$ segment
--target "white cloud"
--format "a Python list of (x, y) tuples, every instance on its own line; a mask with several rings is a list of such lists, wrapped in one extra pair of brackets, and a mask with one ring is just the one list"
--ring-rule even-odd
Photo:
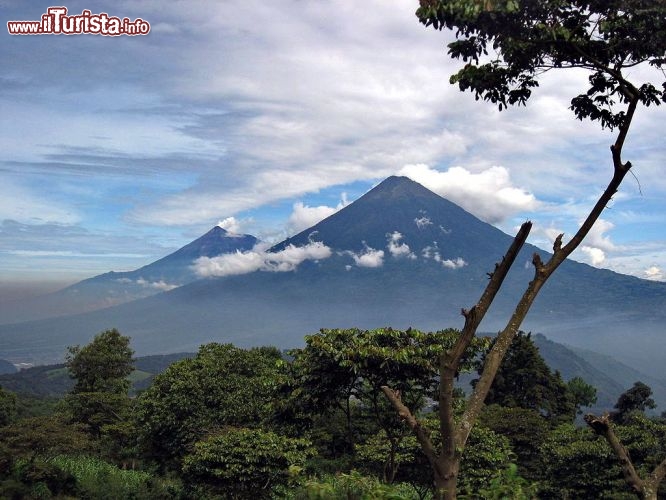
[(240, 222), (234, 217), (228, 217), (221, 221), (216, 225), (232, 234), (241, 234), (241, 229)]
[(351, 256), (358, 267), (376, 268), (382, 266), (385, 253), (383, 250), (376, 250), (366, 245), (364, 251), (357, 253), (350, 251), (344, 251), (342, 254)]
[(294, 234), (311, 227), (326, 218), (334, 214), (349, 204), (345, 193), (343, 193), (341, 202), (335, 207), (331, 207), (323, 205), (313, 207), (306, 205), (302, 202), (298, 202), (293, 205), (293, 210), (288, 220), (287, 225), (289, 231)]
[(432, 259), (437, 262), (441, 262), (441, 257), (436, 242), (433, 242), (433, 246), (428, 246), (422, 249), (422, 256), (426, 259)]
[(497, 223), (518, 212), (535, 210), (539, 205), (534, 195), (523, 189), (513, 185), (507, 168), (494, 166), (480, 172), (474, 173), (462, 167), (452, 167), (443, 173), (424, 164), (413, 164), (402, 167), (400, 174), (408, 177), (440, 195), (457, 204), (483, 220), (492, 223)]
[(459, 257), (452, 259), (446, 259), (442, 258), (438, 247), (435, 241), (432, 246), (428, 246), (422, 249), (422, 254), (423, 258), (427, 259), (431, 259), (438, 263), (441, 263), (445, 268), (452, 269), (459, 269), (467, 265), (467, 263), (463, 258)]
[(589, 263), (594, 266), (598, 266), (602, 264), (606, 260), (606, 256), (604, 250), (600, 248), (583, 245), (580, 249), (583, 253), (587, 255)]
[(414, 221), (419, 229), (421, 229), (427, 226), (432, 224), (432, 222), (429, 218), (424, 215), (424, 216), (419, 218), (415, 218)]
[(459, 269), (467, 265), (467, 262), (463, 259), (459, 257), (458, 258), (451, 260), (452, 259), (447, 259), (442, 261), (442, 265), (447, 268), (454, 269)]
[(656, 266), (652, 266), (644, 271), (644, 278), (649, 280), (656, 281), (664, 281), (665, 277), (664, 273), (661, 268)]
[(394, 231), (394, 232), (388, 235), (388, 241), (387, 248), (390, 254), (394, 257), (407, 257), (411, 259), (415, 259), (416, 257), (411, 251), (409, 245), (400, 241), (404, 237), (399, 231)]
[(258, 246), (249, 251), (226, 254), (211, 258), (207, 257), (201, 257), (195, 261), (194, 268), (196, 273), (202, 277), (219, 277), (245, 274), (257, 271), (286, 272), (295, 270), (299, 264), (306, 260), (317, 260), (329, 258), (332, 254), (332, 250), (321, 242), (312, 242), (302, 247), (290, 245), (278, 252), (268, 252), (264, 246)]
[(607, 252), (611, 252), (617, 250), (617, 247), (605, 233), (611, 230), (615, 227), (613, 223), (603, 219), (598, 219), (592, 227), (584, 241), (591, 247), (595, 247)]
[(180, 285), (170, 284), (162, 280), (154, 282), (151, 282), (142, 278), (136, 280), (137, 284), (145, 288), (149, 288), (161, 291), (168, 291), (177, 288)]

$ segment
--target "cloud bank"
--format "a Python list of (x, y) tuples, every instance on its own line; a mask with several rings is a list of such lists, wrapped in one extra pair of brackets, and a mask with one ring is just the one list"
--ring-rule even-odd
[(312, 242), (302, 247), (297, 247), (293, 245), (289, 245), (283, 250), (276, 252), (269, 252), (266, 248), (256, 247), (252, 250), (244, 252), (238, 251), (234, 253), (226, 254), (211, 258), (207, 257), (201, 257), (194, 262), (194, 271), (201, 277), (220, 277), (247, 274), (257, 271), (278, 272), (285, 272), (294, 271), (304, 260), (320, 260), (328, 258), (332, 255), (332, 250), (321, 242)]
[[(534, 211), (539, 205), (536, 197), (525, 189), (514, 186), (511, 180), (509, 172), (505, 167), (495, 166), (477, 173), (472, 172), (462, 167), (452, 167), (444, 172), (432, 168), (424, 164), (405, 165), (398, 174), (406, 176), (423, 185), (432, 191), (459, 205), (476, 216), (489, 223), (498, 223), (515, 214), (524, 211)], [(420, 224), (426, 223), (423, 217)]]
[(287, 225), (288, 230), (291, 234), (295, 234), (301, 231), (311, 227), (326, 218), (334, 214), (349, 204), (345, 193), (343, 193), (341, 202), (335, 207), (323, 205), (313, 207), (306, 205), (302, 202), (296, 202), (293, 206), (293, 210), (288, 220)]

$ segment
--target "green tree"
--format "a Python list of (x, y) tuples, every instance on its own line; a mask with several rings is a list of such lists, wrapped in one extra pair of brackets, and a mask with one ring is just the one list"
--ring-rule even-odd
[[(645, 478), (646, 483), (654, 478), (653, 473), (666, 455), (666, 425), (662, 422), (651, 420), (640, 414), (635, 414), (623, 425), (614, 425), (617, 441), (622, 440), (627, 456), (632, 458), (630, 462), (619, 461), (614, 449), (608, 446), (603, 435), (597, 435), (586, 428), (577, 428), (572, 425), (562, 425), (552, 432), (542, 446), (542, 452), (547, 459), (543, 463), (547, 473), (544, 482), (544, 495), (573, 498), (621, 499), (644, 497), (642, 493), (626, 481), (627, 468), (630, 464), (634, 474)], [(651, 498), (662, 498), (666, 493), (666, 488), (662, 487), (661, 492)]]
[(500, 435), (508, 439), (515, 456), (515, 461), (522, 475), (531, 480), (537, 481), (545, 478), (545, 472), (543, 466), (544, 458), (540, 450), (541, 445), (546, 441), (552, 427), (550, 423), (534, 409), (530, 409), (514, 407), (505, 407), (492, 404), (486, 406), (480, 418), (479, 423)]
[(22, 457), (32, 461), (39, 457), (48, 458), (59, 454), (80, 453), (89, 452), (96, 449), (81, 424), (71, 424), (59, 416), (48, 416), (46, 417), (33, 417), (20, 420), (0, 429), (0, 440), (4, 443), (15, 458)]
[[(621, 394), (615, 407), (617, 411), (598, 417), (591, 414), (585, 415), (584, 420), (595, 433), (605, 438), (608, 444), (619, 460), (626, 481), (636, 495), (645, 499), (656, 500), (663, 479), (666, 475), (666, 449), (657, 450), (651, 457), (657, 457), (662, 460), (651, 464), (652, 470), (642, 469), (636, 465), (641, 460), (642, 452), (647, 446), (640, 447), (637, 453), (631, 453), (623, 443), (626, 438), (622, 434), (622, 429), (628, 427), (618, 427), (619, 431), (615, 430), (615, 424), (631, 424), (635, 422), (649, 422), (653, 425), (660, 425), (659, 419), (650, 420), (646, 419), (643, 413), (646, 409), (657, 407), (651, 396), (652, 391), (650, 387), (641, 382), (636, 382), (632, 388)], [(652, 428), (652, 439), (657, 435), (661, 435), (661, 443), (666, 442), (666, 435), (663, 429), (659, 434)], [(644, 462), (649, 465), (650, 460)]]
[(638, 412), (642, 413), (646, 410), (656, 408), (656, 404), (652, 397), (652, 389), (641, 381), (636, 381), (632, 387), (620, 395), (617, 402), (614, 407), (616, 411), (610, 414), (611, 419), (615, 422), (622, 423), (626, 423), (634, 413)]
[(575, 406), (577, 415), (582, 413), (581, 407), (590, 406), (597, 402), (597, 389), (593, 386), (587, 383), (580, 377), (574, 377), (567, 382), (567, 387)]
[(123, 394), (128, 392), (131, 382), (126, 378), (134, 371), (133, 360), (133, 351), (130, 347), (130, 337), (122, 336), (115, 328), (96, 335), (90, 343), (84, 347), (76, 346), (69, 347), (66, 359), (66, 364), (71, 376), (76, 382), (71, 394), (88, 393), (110, 393)]
[(69, 347), (66, 362), (70, 375), (75, 381), (75, 385), (65, 398), (66, 412), (71, 415), (71, 421), (85, 425), (89, 433), (96, 439), (101, 439), (104, 454), (116, 460), (126, 459), (127, 450), (131, 445), (133, 430), (131, 423), (131, 402), (128, 393), (131, 384), (128, 377), (134, 369), (133, 351), (130, 347), (130, 338), (119, 333), (115, 328), (96, 335), (90, 343), (83, 347), (77, 346)]
[(191, 451), (194, 444), (206, 435), (228, 426), (258, 427), (272, 415), (272, 402), (284, 371), (281, 354), (277, 349), (264, 347), (245, 350), (229, 344), (222, 345), (213, 343), (201, 346), (196, 357), (175, 362), (164, 372), (156, 377), (151, 386), (139, 396), (136, 407), (136, 417), (140, 442), (145, 454), (169, 465), (179, 467), (179, 460)]
[[(473, 430), (461, 464), (460, 483), (460, 491), (472, 498), (478, 498), (478, 493), (481, 489), (490, 487), (498, 472), (509, 466), (513, 457), (511, 446), (507, 438), (481, 425)], [(398, 466), (395, 482), (410, 483), (423, 498), (432, 488), (432, 478), (427, 469), (427, 460), (414, 436), (408, 436), (399, 443), (396, 459)], [(390, 444), (382, 430), (357, 448), (359, 468), (364, 472), (373, 473), (382, 472)], [(436, 420), (428, 418), (424, 422), (433, 440), (438, 443), (441, 439)]]
[(465, 325), (456, 345), (441, 356), (440, 368), (439, 413), (444, 440), (440, 449), (435, 448), (418, 421), (390, 387), (385, 387), (385, 393), (398, 413), (403, 415), (420, 442), (432, 468), (438, 498), (455, 499), (460, 462), (469, 434), (480, 414), (496, 373), (511, 343), (542, 287), (563, 261), (580, 245), (616, 192), (632, 166), (622, 158), (622, 150), (638, 106), (659, 104), (666, 99), (666, 86), (639, 79), (652, 72), (634, 70), (639, 64), (656, 66), (655, 76), (661, 81), (662, 67), (666, 62), (666, 5), (660, 0), (581, 1), (577, 0), (421, 0), (417, 15), (425, 26), (455, 31), (456, 40), (448, 45), (451, 57), (464, 61), (463, 67), (450, 79), (463, 91), (471, 91), (476, 98), (494, 103), (501, 110), (510, 105), (525, 104), (538, 84), (539, 75), (550, 70), (583, 70), (589, 73), (589, 85), (571, 99), (571, 107), (577, 119), (597, 121), (604, 128), (617, 129), (617, 135), (611, 149), (613, 170), (611, 180), (572, 239), (565, 244), (561, 234), (554, 240), (553, 253), (545, 264), (538, 253), (533, 258), (535, 273), (486, 359), (482, 374), (459, 420), (454, 419), (454, 379), (469, 345), (531, 230), (531, 222), (524, 223), (502, 261), (498, 262), (480, 299), (472, 308), (464, 311)]
[(315, 453), (308, 440), (285, 437), (272, 432), (259, 429), (235, 428), (225, 428), (196, 443), (192, 452), (183, 459), (183, 475), (193, 496), (197, 498), (207, 497), (212, 494), (231, 499), (236, 498), (274, 498), (276, 490), (294, 482), (304, 468), (306, 460)]
[[(397, 456), (400, 442), (410, 431), (397, 417), (382, 393), (382, 387), (388, 385), (399, 391), (401, 400), (414, 409), (422, 409), (430, 396), (434, 395), (438, 375), (437, 358), (448, 346), (452, 346), (459, 333), (453, 329), (432, 333), (425, 333), (414, 329), (400, 330), (382, 328), (373, 330), (346, 329), (322, 330), (317, 334), (306, 336), (306, 348), (291, 351), (295, 384), (291, 397), (309, 412), (316, 414), (330, 413), (336, 410), (342, 411), (346, 419), (348, 444), (349, 450), (354, 451), (359, 423), (354, 421), (354, 415), (368, 419), (387, 441), (386, 454), (382, 475), (385, 481), (392, 482), (398, 468)], [(475, 347), (487, 346), (487, 339), (475, 342)], [(470, 359), (461, 369), (471, 369)]]
[[(532, 340), (530, 334), (519, 332), (511, 344), (488, 392), (485, 403), (489, 405), (495, 404), (507, 407), (515, 407), (533, 410), (553, 422), (572, 421), (575, 415), (575, 406), (574, 401), (566, 385), (558, 372), (553, 373), (540, 354), (538, 348)], [(483, 370), (483, 359), (478, 371), (480, 375)], [(473, 385), (477, 384), (478, 380), (473, 381)]]

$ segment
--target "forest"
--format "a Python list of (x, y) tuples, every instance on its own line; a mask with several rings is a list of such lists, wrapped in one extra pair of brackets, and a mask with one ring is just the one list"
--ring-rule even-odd
[[(433, 441), (441, 441), (437, 417), (438, 360), (443, 350), (452, 347), (461, 332), (451, 329), (432, 333), (387, 328), (373, 330), (323, 330), (305, 338), (305, 347), (284, 352), (271, 347), (244, 349), (228, 344), (206, 344), (195, 355), (173, 362), (144, 389), (130, 392), (134, 361), (130, 338), (113, 329), (100, 333), (87, 345), (68, 348), (66, 368), (73, 383), (64, 397), (29, 397), (2, 389), (0, 393), (0, 498), (68, 498), (151, 499), (227, 498), (360, 499), (365, 498), (432, 499), (434, 476), (415, 436), (384, 395), (381, 387), (390, 385), (419, 417)], [(578, 377), (566, 382), (546, 365), (529, 335), (521, 332), (515, 339), (494, 382), (478, 424), (473, 429), (462, 458), (457, 494), (461, 498), (636, 498), (624, 476), (620, 462), (604, 438), (581, 420), (583, 408), (594, 403), (596, 390)], [(655, 407), (650, 388), (639, 381), (622, 394), (608, 416), (641, 475), (647, 476), (666, 455), (666, 416), (647, 412)], [(477, 373), (494, 339), (480, 336), (461, 365), (461, 372)], [(461, 383), (456, 389), (456, 417), (464, 408), (465, 390)]]

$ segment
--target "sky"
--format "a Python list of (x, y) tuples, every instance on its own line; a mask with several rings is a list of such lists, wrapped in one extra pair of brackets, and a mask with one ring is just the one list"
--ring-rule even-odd
[[(416, 0), (278, 0), (172, 1), (160, 0), (66, 2), (70, 15), (88, 11), (150, 23), (148, 35), (112, 37), (89, 34), (21, 36), (0, 33), (0, 287), (58, 286), (112, 270), (131, 270), (152, 262), (200, 236), (215, 225), (275, 242), (306, 228), (348, 204), (390, 175), (406, 175), (510, 234), (527, 218), (535, 223), (529, 242), (548, 249), (557, 233), (573, 234), (613, 174), (609, 148), (615, 136), (597, 125), (576, 120), (568, 107), (571, 98), (586, 90), (587, 74), (573, 70), (545, 73), (527, 106), (501, 111), (448, 83), (459, 64), (447, 57), (446, 46), (452, 35), (422, 26), (415, 16)], [(574, 259), (647, 279), (666, 280), (666, 177), (660, 173), (666, 153), (663, 129), (666, 107), (640, 108), (623, 152), (634, 168)], [(40, 20), (52, 3), (32, 0), (0, 0), (3, 31), (8, 20)], [(664, 75), (636, 67), (630, 77), (648, 76), (660, 85)]]

